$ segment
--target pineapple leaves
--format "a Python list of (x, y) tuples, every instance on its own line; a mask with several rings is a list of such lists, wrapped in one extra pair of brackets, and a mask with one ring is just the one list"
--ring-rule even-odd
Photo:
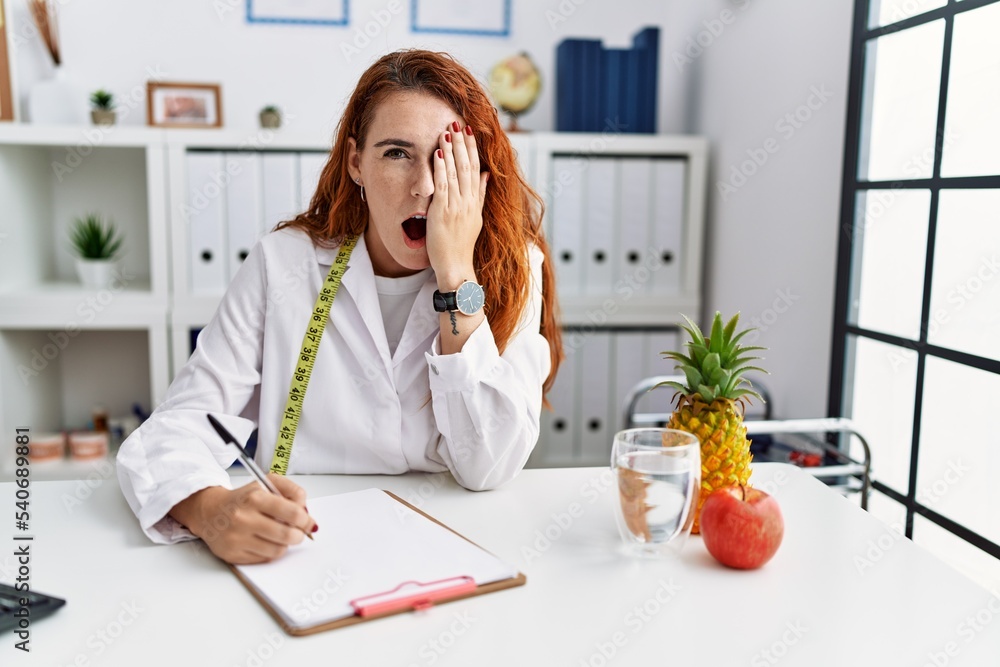
[(712, 378), (717, 374), (721, 367), (720, 354), (712, 352), (705, 356), (702, 366), (705, 375)]
[(669, 386), (675, 389), (681, 393), (687, 393), (687, 388), (677, 382), (673, 381), (667, 381), (656, 385), (652, 388), (657, 388), (663, 386)]
[(705, 381), (702, 375), (695, 367), (683, 367), (682, 369), (685, 375), (688, 385), (685, 389), (686, 391), (690, 388), (694, 388), (699, 386)]
[[(724, 331), (724, 339), (734, 342), (733, 335), (737, 325), (739, 318), (739, 313), (736, 313), (730, 320), (726, 325)], [(741, 332), (742, 336), (745, 332)], [(746, 330), (747, 333), (751, 330)]]
[(723, 327), (721, 315), (717, 312), (713, 321), (709, 341), (709, 352), (717, 354), (721, 352), (724, 344), (723, 333)]
[(718, 394), (718, 387), (710, 387), (703, 384), (698, 386), (698, 392), (706, 402), (710, 403), (715, 400)]
[(695, 322), (683, 314), (686, 325), (680, 326), (691, 338), (686, 342), (687, 354), (676, 352), (665, 352), (661, 355), (676, 362), (676, 368), (683, 372), (687, 383), (685, 388), (676, 383), (670, 385), (688, 395), (699, 395), (701, 400), (710, 403), (717, 399), (723, 399), (743, 402), (752, 397), (762, 400), (757, 392), (744, 387), (752, 387), (752, 383), (743, 376), (749, 372), (767, 373), (766, 369), (751, 364), (762, 357), (753, 356), (752, 352), (767, 349), (760, 346), (742, 346), (738, 343), (755, 328), (739, 330), (739, 312), (725, 322), (720, 312), (715, 312), (707, 338)]

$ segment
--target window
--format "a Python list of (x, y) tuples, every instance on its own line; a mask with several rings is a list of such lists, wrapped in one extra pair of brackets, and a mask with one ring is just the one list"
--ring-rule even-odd
[(1000, 0), (856, 0), (844, 173), (829, 414), (851, 416), (871, 441), (875, 493), (870, 510), (891, 524), (902, 523), (907, 535), (987, 586), (1000, 590), (1000, 523), (995, 508), (1000, 505), (1000, 261), (1000, 47)]

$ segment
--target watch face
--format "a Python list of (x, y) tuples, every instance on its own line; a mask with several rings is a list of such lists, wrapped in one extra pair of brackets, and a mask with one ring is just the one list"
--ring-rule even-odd
[(456, 301), (458, 309), (463, 313), (469, 315), (476, 313), (483, 307), (485, 298), (483, 288), (479, 285), (473, 282), (467, 281), (460, 286), (456, 292)]

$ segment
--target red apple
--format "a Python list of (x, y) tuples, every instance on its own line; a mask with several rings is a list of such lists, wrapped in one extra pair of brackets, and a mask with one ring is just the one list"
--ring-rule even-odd
[(703, 505), (700, 516), (700, 528), (704, 543), (710, 554), (724, 565), (739, 569), (752, 569), (759, 568), (771, 559), (781, 545), (784, 529), (783, 518), (776, 500), (761, 490), (744, 486), (732, 486), (718, 489), (708, 496)]

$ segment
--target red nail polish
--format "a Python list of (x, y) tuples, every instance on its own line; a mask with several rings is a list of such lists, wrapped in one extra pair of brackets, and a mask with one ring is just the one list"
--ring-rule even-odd
[(436, 154), (438, 158), (443, 159), (443, 153), (441, 149), (437, 149)]
[(445, 138), (446, 142), (450, 142), (449, 143), (452, 141), (451, 137), (451, 133), (446, 133)]
[(471, 128), (472, 127), (467, 125), (465, 128), (465, 134), (469, 136), (472, 136), (473, 133)]
[(318, 525), (314, 525), (311, 532), (314, 533), (318, 531)]
[(460, 126), (457, 121), (453, 121), (452, 126), (453, 131), (457, 132), (460, 131)]

